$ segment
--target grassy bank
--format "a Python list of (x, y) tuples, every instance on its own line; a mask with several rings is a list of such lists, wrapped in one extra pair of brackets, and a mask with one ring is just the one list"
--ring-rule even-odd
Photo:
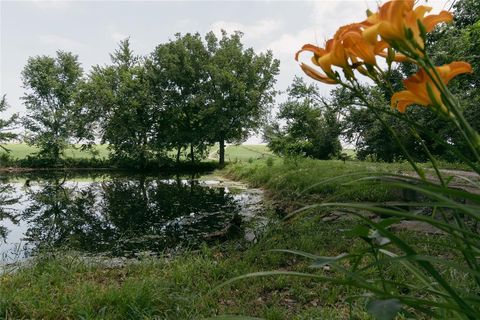
[[(257, 244), (242, 248), (235, 244), (183, 254), (173, 259), (146, 259), (123, 266), (106, 266), (98, 263), (89, 263), (75, 255), (61, 254), (37, 260), (31, 267), (24, 268), (13, 274), (0, 276), (0, 309), (2, 316), (13, 319), (65, 319), (69, 318), (96, 319), (141, 319), (157, 317), (161, 319), (195, 319), (222, 314), (239, 314), (274, 319), (349, 319), (349, 308), (356, 319), (370, 319), (365, 312), (365, 299), (360, 299), (350, 303), (348, 299), (363, 293), (359, 290), (309, 279), (281, 276), (247, 279), (219, 289), (215, 287), (234, 277), (251, 272), (274, 270), (306, 272), (312, 272), (308, 261), (287, 255), (267, 251), (279, 248), (299, 249), (329, 256), (361, 248), (363, 244), (341, 234), (341, 230), (352, 226), (352, 221), (338, 221), (326, 223), (319, 219), (311, 219), (272, 227)], [(436, 238), (425, 238), (422, 234), (405, 234), (412, 242), (419, 243), (426, 253), (448, 254), (444, 249), (447, 240)], [(392, 268), (388, 272), (398, 279), (405, 279), (406, 275), (400, 269)], [(313, 272), (318, 275), (335, 276), (325, 268)]]
[[(0, 316), (8, 318), (65, 319), (69, 318), (96, 319), (146, 319), (156, 317), (162, 319), (195, 319), (222, 314), (238, 314), (269, 319), (348, 319), (351, 315), (356, 319), (370, 319), (365, 311), (366, 299), (357, 297), (365, 293), (360, 290), (311, 279), (281, 276), (245, 279), (219, 289), (214, 289), (231, 278), (252, 272), (273, 270), (307, 272), (327, 277), (339, 277), (327, 268), (312, 269), (306, 259), (271, 251), (278, 248), (300, 250), (324, 256), (333, 256), (346, 252), (354, 252), (365, 247), (365, 243), (347, 235), (344, 231), (355, 226), (358, 222), (349, 216), (327, 221), (323, 216), (324, 212), (315, 212), (287, 221), (279, 221), (276, 210), (269, 210), (268, 215), (274, 221), (256, 243), (233, 241), (217, 246), (184, 253), (172, 258), (145, 258), (133, 263), (106, 266), (68, 253), (60, 253), (36, 259), (32, 264), (13, 273), (0, 276)], [(248, 181), (253, 185), (266, 188), (272, 198), (288, 212), (302, 205), (330, 198), (353, 201), (377, 200), (382, 201), (399, 196), (377, 185), (371, 185), (364, 182), (359, 185), (349, 185), (354, 174), (360, 172), (399, 172), (407, 170), (408, 166), (349, 162), (301, 160), (297, 161), (266, 160), (229, 165), (223, 172), (227, 176)], [(410, 231), (397, 231), (423, 253), (438, 256), (451, 256), (448, 246), (449, 239), (441, 235), (430, 236)], [(393, 264), (384, 270), (397, 281), (409, 281), (409, 274)], [(469, 279), (444, 269), (446, 276), (467, 287)], [(335, 182), (311, 185), (336, 176), (344, 176), (342, 183)]]
[[(300, 158), (289, 159), (285, 158), (269, 158), (249, 163), (231, 164), (224, 170), (224, 174), (233, 179), (246, 181), (253, 186), (265, 188), (273, 198), (284, 204), (288, 203), (302, 206), (321, 201), (366, 201), (379, 202), (397, 200), (403, 196), (394, 190), (390, 190), (380, 183), (370, 180), (360, 179), (382, 174), (415, 175), (411, 166), (408, 162), (398, 163), (380, 163), (363, 161), (319, 160)], [(468, 168), (462, 164), (439, 163), (440, 168), (445, 171), (445, 177), (456, 173), (447, 170), (463, 170)], [(416, 164), (420, 169), (425, 171), (427, 177), (434, 177), (434, 172), (430, 164)]]

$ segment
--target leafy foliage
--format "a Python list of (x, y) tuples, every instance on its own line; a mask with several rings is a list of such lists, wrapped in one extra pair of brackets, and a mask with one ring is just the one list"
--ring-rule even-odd
[[(18, 120), (18, 114), (13, 114), (10, 118), (6, 119), (0, 119), (0, 149), (4, 149), (3, 150), (8, 152), (10, 151), (1, 144), (3, 144), (13, 139), (17, 138), (18, 134), (11, 132), (11, 131), (17, 122)], [(0, 101), (0, 112), (4, 112), (8, 107), (8, 104), (5, 95), (3, 95)]]
[(73, 138), (80, 138), (75, 129), (78, 125), (76, 114), (75, 98), (78, 92), (78, 87), (82, 80), (83, 71), (78, 61), (78, 57), (69, 52), (57, 51), (56, 57), (40, 56), (30, 58), (22, 73), (23, 84), (26, 91), (23, 98), (28, 112), (22, 123), (28, 132), (26, 141), (40, 148), (39, 155), (45, 158), (58, 161), (66, 148)]
[(150, 145), (155, 137), (155, 125), (158, 115), (158, 111), (152, 100), (145, 68), (142, 59), (134, 55), (130, 47), (129, 39), (120, 42), (119, 47), (111, 56), (112, 65), (103, 67), (97, 65), (89, 75), (89, 80), (81, 89), (81, 100), (87, 112), (86, 116), (95, 120), (99, 129), (102, 143), (108, 143), (111, 150), (110, 156), (117, 162), (123, 163), (128, 162), (136, 163), (140, 168), (144, 168), (149, 160), (154, 156), (153, 151)]
[(264, 54), (256, 54), (252, 48), (245, 49), (241, 41), (242, 34), (238, 31), (229, 36), (222, 30), (222, 36), (219, 40), (212, 31), (205, 36), (210, 57), (207, 71), (210, 78), (207, 85), (207, 92), (209, 99), (209, 128), (211, 128), (211, 138), (213, 142), (218, 142), (220, 147), (219, 153), (220, 165), (224, 165), (225, 153), (225, 142), (236, 143), (244, 141), (252, 130), (258, 129), (265, 121), (272, 104), (275, 93), (273, 86), (275, 82), (275, 76), (279, 71), (279, 61), (275, 59), (270, 51)]
[(211, 129), (206, 122), (208, 115), (205, 83), (209, 80), (206, 68), (208, 61), (208, 53), (199, 34), (176, 34), (175, 39), (158, 46), (151, 55), (147, 64), (147, 69), (151, 83), (152, 93), (157, 106), (161, 106), (162, 112), (161, 120), (155, 124), (157, 129), (154, 144), (158, 147), (165, 145), (169, 148), (177, 148), (177, 161), (179, 160), (181, 149), (190, 145), (190, 161), (195, 162), (195, 148), (203, 155), (210, 143), (208, 133)]
[[(281, 122), (276, 122), (266, 127), (265, 132), (265, 138), (268, 143), (268, 147), (275, 153), (281, 155), (301, 155), (318, 159), (328, 159), (338, 156), (341, 150), (339, 135), (341, 131), (337, 111), (332, 105), (318, 96), (318, 88), (314, 85), (308, 85), (300, 78), (295, 78), (288, 90), (288, 101), (280, 105), (280, 110), (278, 118)], [(285, 126), (280, 125), (282, 122), (286, 122)]]

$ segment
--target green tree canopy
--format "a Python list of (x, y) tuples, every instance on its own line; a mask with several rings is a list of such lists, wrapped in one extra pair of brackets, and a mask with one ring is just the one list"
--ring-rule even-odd
[[(341, 150), (341, 146), (339, 136), (341, 131), (336, 108), (319, 96), (317, 85), (307, 85), (301, 78), (295, 77), (292, 84), (287, 90), (288, 96), (288, 100), (280, 105), (280, 109), (278, 117), (280, 121), (267, 126), (264, 133), (270, 149), (275, 153), (281, 155), (300, 155), (320, 159), (328, 159), (338, 156)], [(285, 122), (283, 126), (281, 122)]]
[[(13, 114), (10, 118), (4, 119), (0, 119), (0, 148), (9, 153), (9, 149), (5, 148), (2, 144), (14, 139), (19, 135), (11, 131), (18, 120), (18, 114)], [(6, 98), (4, 94), (0, 100), (0, 112), (4, 112), (8, 108), (8, 104)]]
[(177, 160), (179, 160), (181, 149), (190, 146), (190, 161), (195, 162), (195, 148), (203, 155), (209, 143), (207, 119), (208, 113), (205, 85), (208, 80), (207, 66), (209, 61), (206, 48), (199, 34), (192, 34), (188, 33), (183, 35), (177, 33), (174, 39), (164, 44), (159, 44), (150, 56), (147, 66), (153, 95), (157, 108), (161, 108), (163, 116), (157, 124), (155, 144), (160, 147), (166, 145), (177, 150)]
[(225, 142), (241, 142), (245, 140), (251, 131), (260, 128), (272, 106), (273, 100), (276, 93), (274, 89), (275, 77), (279, 72), (279, 61), (273, 58), (272, 52), (256, 54), (252, 48), (245, 49), (241, 41), (242, 33), (237, 31), (229, 36), (226, 32), (222, 30), (222, 35), (219, 40), (212, 31), (206, 35), (207, 45), (211, 60), (208, 66), (209, 81), (208, 86), (208, 101), (209, 107), (211, 135), (212, 142), (218, 142), (220, 147), (219, 152), (219, 160), (221, 167), (224, 163)]
[(131, 49), (129, 39), (120, 42), (119, 47), (111, 56), (112, 64), (107, 66), (95, 66), (89, 75), (87, 81), (81, 90), (81, 102), (88, 111), (87, 116), (97, 121), (99, 128), (99, 133), (102, 143), (108, 143), (113, 159), (121, 162), (132, 161), (142, 168), (146, 166), (147, 161), (153, 156), (150, 144), (154, 136), (155, 111), (150, 98), (149, 84), (147, 80), (143, 59), (135, 55)]
[(22, 72), (23, 87), (26, 91), (23, 97), (27, 110), (27, 115), (23, 120), (23, 124), (28, 133), (25, 141), (40, 148), (39, 155), (43, 157), (57, 161), (73, 138), (79, 138), (75, 130), (78, 119), (75, 115), (76, 108), (75, 99), (79, 84), (82, 80), (83, 71), (78, 61), (78, 57), (69, 52), (57, 51), (56, 57), (40, 56), (29, 58), (27, 64)]

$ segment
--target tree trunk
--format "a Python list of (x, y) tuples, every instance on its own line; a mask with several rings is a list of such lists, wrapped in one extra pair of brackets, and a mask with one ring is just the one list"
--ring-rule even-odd
[(177, 149), (177, 151), (176, 162), (178, 166), (180, 163), (181, 147), (182, 146), (178, 146)]
[(147, 167), (148, 163), (148, 149), (147, 151), (148, 145), (148, 139), (146, 134), (144, 131), (142, 138), (142, 150), (141, 148), (142, 154), (142, 160), (141, 158), (142, 164), (142, 169), (144, 169)]
[(55, 144), (53, 147), (52, 154), (53, 152), (53, 159), (55, 163), (56, 164), (60, 163), (60, 149), (58, 145), (59, 144)]
[(224, 167), (225, 163), (225, 140), (223, 139), (222, 138), (219, 142), (219, 165), (220, 167)]
[(195, 162), (194, 153), (194, 147), (192, 143), (190, 146), (190, 150), (191, 162), (193, 166)]

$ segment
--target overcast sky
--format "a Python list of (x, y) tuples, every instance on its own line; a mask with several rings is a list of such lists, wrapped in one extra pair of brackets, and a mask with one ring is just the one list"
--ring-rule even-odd
[[(18, 112), (23, 113), (25, 109), (19, 98), (23, 95), (20, 74), (29, 57), (39, 55), (54, 55), (58, 49), (70, 51), (78, 55), (84, 69), (87, 73), (93, 65), (110, 63), (109, 53), (115, 50), (120, 40), (130, 37), (133, 50), (138, 54), (145, 55), (153, 51), (156, 45), (167, 41), (176, 33), (199, 32), (203, 35), (211, 30), (218, 31), (222, 29), (229, 31), (239, 30), (245, 33), (244, 43), (259, 52), (270, 49), (281, 62), (277, 85), (278, 90), (285, 90), (295, 75), (304, 76), (293, 58), (295, 52), (305, 43), (323, 44), (326, 39), (332, 35), (339, 26), (364, 19), (366, 9), (377, 10), (377, 1), (356, 0), (304, 1), (78, 1), (40, 1), (10, 1), (0, 0), (0, 56), (1, 65), (0, 94), (6, 94), (11, 107), (7, 113)], [(452, 0), (431, 0), (427, 3), (437, 12), (444, 7), (448, 9)], [(320, 89), (326, 94), (332, 88), (324, 84)]]

